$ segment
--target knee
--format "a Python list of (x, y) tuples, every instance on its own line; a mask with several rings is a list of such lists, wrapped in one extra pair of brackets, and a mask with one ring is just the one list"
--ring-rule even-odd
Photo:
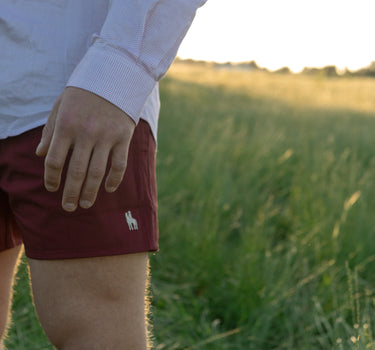
[(39, 312), (39, 316), (40, 322), (48, 338), (57, 350), (100, 350), (104, 349), (113, 350), (121, 349), (146, 350), (147, 346), (147, 342), (144, 322), (131, 322), (122, 316), (125, 310), (120, 310), (126, 308), (123, 304), (116, 302), (107, 303), (102, 300), (93, 307), (86, 304), (76, 305), (72, 308), (54, 307), (53, 312)]
[(84, 333), (84, 322), (81, 320), (75, 314), (63, 309), (62, 307), (56, 306), (50, 308), (48, 307), (37, 306), (37, 311), (40, 323), (47, 337), (56, 349), (69, 349), (69, 345), (72, 341), (74, 342), (78, 335), (82, 336)]
[(90, 350), (88, 349), (96, 350), (101, 348), (94, 342), (92, 345), (92, 340), (99, 336), (98, 330), (94, 330), (90, 325), (90, 320), (85, 321), (82, 317), (73, 313), (68, 315), (63, 312), (57, 314), (55, 310), (49, 316), (39, 312), (39, 319), (43, 329), (47, 337), (55, 348), (58, 350)]

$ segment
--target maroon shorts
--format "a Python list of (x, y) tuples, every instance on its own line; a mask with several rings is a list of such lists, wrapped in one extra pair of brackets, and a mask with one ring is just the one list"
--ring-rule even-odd
[(61, 209), (62, 185), (58, 192), (52, 193), (45, 190), (43, 182), (44, 168), (44, 159), (35, 156), (35, 149), (41, 138), (42, 126), (18, 136), (0, 140), (0, 252), (23, 243), (27, 257), (38, 259), (63, 259), (115, 255), (158, 250), (157, 198), (156, 193), (155, 162), (155, 143), (148, 123), (141, 120), (136, 128), (130, 145), (127, 168), (124, 179), (117, 192), (107, 194), (102, 185), (95, 203), (90, 209), (78, 209), (71, 214)]

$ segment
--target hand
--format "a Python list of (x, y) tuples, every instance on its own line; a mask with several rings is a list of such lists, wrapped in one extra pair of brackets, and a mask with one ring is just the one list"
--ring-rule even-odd
[(36, 151), (37, 156), (45, 156), (45, 168), (44, 181), (46, 189), (51, 192), (57, 191), (60, 185), (62, 172), (69, 150), (72, 149), (72, 155), (69, 162), (63, 193), (62, 204), (63, 209), (70, 212), (75, 210), (79, 204), (82, 208), (89, 208), (94, 204), (100, 186), (105, 174), (108, 160), (111, 155), (111, 166), (105, 182), (105, 188), (107, 192), (114, 192), (121, 183), (126, 168), (128, 149), (135, 126), (135, 122), (124, 112), (106, 100), (88, 91), (73, 87), (68, 87), (56, 101), (48, 120), (43, 130), (41, 141)]

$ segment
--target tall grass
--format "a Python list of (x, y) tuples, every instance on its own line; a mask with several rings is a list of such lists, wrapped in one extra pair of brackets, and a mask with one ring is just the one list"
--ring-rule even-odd
[[(375, 124), (372, 113), (375, 109), (374, 82), (370, 80), (327, 79), (298, 76), (280, 76), (261, 73), (228, 72), (176, 66), (162, 86), (162, 93), (165, 100), (161, 121), (159, 145), (159, 172), (161, 253), (154, 257), (155, 327), (160, 349), (204, 348), (212, 349), (364, 349), (372, 346), (374, 276), (372, 272), (374, 256), (373, 179), (375, 160), (373, 131)], [(369, 100), (362, 104), (362, 95), (357, 93), (360, 85)]]
[[(265, 73), (225, 71), (179, 64), (174, 66), (161, 86), (163, 109), (161, 114), (158, 151), (158, 179), (161, 252), (151, 258), (155, 349), (223, 349), (312, 349), (375, 349), (375, 244), (375, 188), (373, 179), (375, 174), (375, 80), (271, 75)], [(10, 349), (24, 349), (18, 345), (20, 334), (28, 332), (17, 328), (17, 319), (26, 308), (15, 296), (15, 323), (8, 341)], [(25, 349), (48, 349), (37, 330), (31, 339), (41, 342), (40, 348), (25, 344)]]

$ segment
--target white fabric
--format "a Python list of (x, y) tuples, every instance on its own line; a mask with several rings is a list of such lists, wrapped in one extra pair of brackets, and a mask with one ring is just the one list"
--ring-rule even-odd
[(30, 129), (44, 124), (56, 99), (67, 86), (73, 86), (88, 90), (110, 101), (128, 114), (137, 122), (142, 118), (149, 122), (155, 137), (157, 132), (157, 121), (159, 110), (158, 82), (164, 75), (175, 57), (177, 50), (193, 19), (196, 11), (207, 0), (0, 0), (0, 138), (17, 135)]

